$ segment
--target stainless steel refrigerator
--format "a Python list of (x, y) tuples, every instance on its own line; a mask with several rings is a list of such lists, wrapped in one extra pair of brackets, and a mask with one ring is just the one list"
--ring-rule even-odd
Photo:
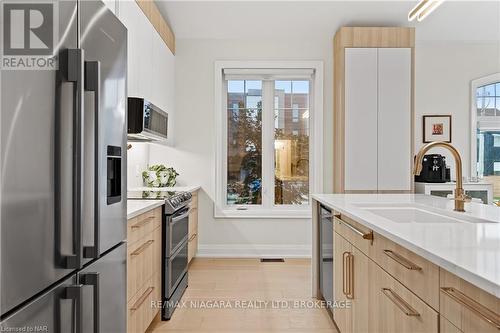
[(57, 0), (59, 40), (54, 54), (58, 56), (59, 70), (4, 70), (1, 74), (1, 200), (0, 331), (26, 327), (28, 331), (57, 332), (126, 332), (126, 326), (126, 144), (127, 30), (110, 10), (100, 1)]

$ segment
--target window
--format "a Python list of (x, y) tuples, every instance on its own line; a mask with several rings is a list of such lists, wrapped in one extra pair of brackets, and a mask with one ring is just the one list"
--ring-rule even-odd
[(274, 110), (275, 118), (280, 120), (274, 130), (274, 145), (275, 149), (274, 168), (275, 172), (274, 195), (274, 205), (308, 205), (309, 199), (309, 116), (310, 81), (300, 80), (291, 80), (281, 81), (274, 81), (274, 95), (279, 97), (280, 102)]
[(500, 82), (495, 83), (491, 83), (480, 87), (476, 89), (477, 116), (500, 116)]
[(227, 111), (227, 132), (228, 140), (227, 151), (227, 205), (257, 205), (262, 203), (262, 81), (252, 80), (229, 80), (227, 84), (227, 104), (233, 107)]
[(494, 184), (494, 201), (500, 200), (500, 189), (497, 184), (500, 182), (500, 72), (477, 80), (472, 81), (472, 93), (475, 99), (471, 109), (472, 117), (472, 130), (471, 151), (476, 153), (471, 154), (471, 174)]
[(220, 128), (217, 145), (217, 193), (215, 213), (216, 217), (291, 217), (302, 218), (310, 216), (310, 190), (321, 191), (322, 160), (321, 99), (322, 94), (320, 66), (291, 68), (226, 68), (222, 63), (215, 67), (221, 83), (217, 95), (222, 97), (216, 107), (220, 112), (218, 128)]

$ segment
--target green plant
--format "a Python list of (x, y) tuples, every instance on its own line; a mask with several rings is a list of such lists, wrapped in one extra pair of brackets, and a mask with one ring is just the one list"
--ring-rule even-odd
[(158, 164), (156, 165), (152, 165), (142, 172), (142, 176), (143, 180), (145, 186), (150, 187), (170, 187), (175, 186), (176, 182), (176, 177), (179, 175), (174, 168), (166, 166), (162, 164)]

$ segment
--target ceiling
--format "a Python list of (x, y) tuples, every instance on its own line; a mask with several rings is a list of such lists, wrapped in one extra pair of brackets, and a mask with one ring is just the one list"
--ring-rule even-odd
[(182, 1), (156, 0), (160, 10), (171, 26), (177, 39), (290, 39), (331, 38), (340, 26), (413, 26), (417, 28), (417, 40), (500, 41), (500, 0), (484, 1), (446, 1), (423, 22), (408, 23), (407, 18), (408, 11), (418, 2), (414, 1), (240, 1)]

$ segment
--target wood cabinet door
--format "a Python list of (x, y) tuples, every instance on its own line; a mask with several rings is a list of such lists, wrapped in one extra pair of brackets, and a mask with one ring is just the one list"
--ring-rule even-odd
[(352, 300), (352, 332), (370, 332), (370, 323), (368, 319), (370, 310), (370, 301), (369, 297), (370, 279), (369, 269), (370, 263), (370, 259), (356, 248), (353, 245), (352, 249), (354, 265), (352, 274), (354, 287), (352, 293), (353, 298)]
[[(348, 253), (352, 253), (352, 248), (351, 244), (338, 234), (334, 232), (334, 301), (338, 304), (350, 304), (351, 301), (346, 294), (347, 286), (346, 276), (348, 267), (347, 266), (346, 257)], [(333, 314), (335, 322), (341, 333), (347, 333), (352, 332), (352, 310), (349, 305), (345, 308), (339, 307), (333, 307)]]
[(375, 263), (370, 261), (367, 277), (370, 283), (369, 296), (369, 307), (368, 332), (403, 333), (407, 332), (415, 333), (419, 332), (426, 333), (438, 332), (439, 328), (439, 317), (438, 313), (420, 299), (403, 285), (383, 270)]
[(440, 314), (448, 320), (452, 324), (465, 333), (482, 332), (480, 333), (500, 332), (500, 299), (489, 293), (476, 287), (468, 282), (441, 268), (440, 273)]

